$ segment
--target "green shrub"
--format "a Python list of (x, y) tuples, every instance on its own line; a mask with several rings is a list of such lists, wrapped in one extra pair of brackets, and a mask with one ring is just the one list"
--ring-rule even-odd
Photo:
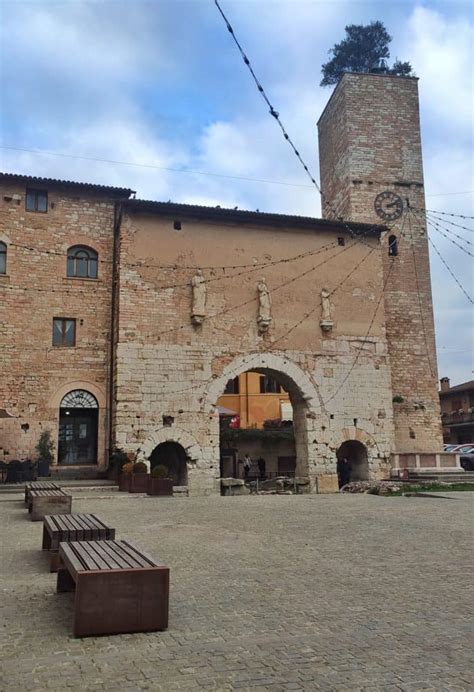
[(45, 461), (52, 462), (54, 458), (53, 452), (54, 448), (54, 444), (51, 435), (51, 431), (45, 429), (41, 434), (38, 442), (36, 446), (36, 450), (40, 459)]
[(154, 478), (168, 478), (169, 471), (167, 467), (163, 464), (159, 464), (153, 468), (151, 472), (151, 476)]
[(147, 465), (143, 462), (136, 462), (132, 467), (132, 472), (135, 473), (147, 473), (148, 469)]
[(110, 454), (109, 463), (109, 467), (114, 468), (120, 471), (124, 465), (128, 462), (128, 457), (126, 453), (121, 448), (117, 448)]

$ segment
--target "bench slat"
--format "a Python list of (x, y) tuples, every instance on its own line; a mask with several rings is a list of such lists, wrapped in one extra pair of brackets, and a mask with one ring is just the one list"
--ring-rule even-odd
[(126, 546), (131, 552), (131, 554), (137, 558), (140, 557), (147, 561), (147, 566), (164, 566), (164, 563), (157, 563), (155, 559), (150, 556), (142, 550), (137, 548), (137, 547), (125, 540), (119, 542)]
[(76, 544), (68, 543), (59, 543), (59, 557), (60, 561), (64, 562), (67, 568), (71, 571), (73, 575), (77, 575), (78, 572), (84, 571), (84, 563), (74, 551), (69, 550), (69, 546)]
[(117, 541), (108, 540), (104, 541), (78, 541), (71, 543), (60, 543), (60, 554), (73, 565), (75, 571), (80, 572), (122, 569), (144, 569), (165, 567), (165, 565), (156, 561), (131, 544), (125, 541)]
[(109, 569), (127, 569), (131, 567), (121, 556), (109, 549), (109, 546), (105, 546), (106, 541), (94, 541), (89, 544), (89, 548), (91, 551), (97, 552), (107, 565)]
[(128, 550), (126, 546), (123, 545), (124, 541), (114, 541), (113, 545), (109, 545), (109, 549), (114, 551), (121, 555), (121, 556), (127, 563), (131, 568), (139, 568), (150, 567), (149, 562), (138, 553), (130, 554), (130, 550)]

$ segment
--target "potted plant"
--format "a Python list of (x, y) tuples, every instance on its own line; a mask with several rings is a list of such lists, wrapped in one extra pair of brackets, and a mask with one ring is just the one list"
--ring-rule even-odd
[(129, 492), (133, 493), (138, 492), (146, 493), (148, 489), (148, 480), (149, 478), (147, 465), (143, 462), (137, 462), (132, 464), (132, 468), (130, 476), (130, 481)]
[(169, 472), (167, 467), (163, 464), (159, 464), (153, 468), (150, 475), (148, 489), (147, 491), (148, 495), (157, 496), (169, 496), (173, 495), (173, 482), (171, 478), (169, 478)]
[(44, 430), (41, 434), (38, 442), (36, 446), (36, 450), (38, 454), (38, 461), (37, 472), (38, 476), (48, 477), (51, 474), (49, 468), (54, 458), (53, 453), (54, 447), (54, 443), (52, 439), (50, 430)]
[(118, 480), (122, 471), (123, 466), (127, 463), (128, 457), (126, 453), (120, 448), (115, 448), (112, 452), (109, 459), (108, 476), (109, 479), (116, 481)]
[(132, 462), (128, 462), (122, 466), (121, 471), (119, 478), (119, 491), (129, 491), (131, 479), (133, 464)]

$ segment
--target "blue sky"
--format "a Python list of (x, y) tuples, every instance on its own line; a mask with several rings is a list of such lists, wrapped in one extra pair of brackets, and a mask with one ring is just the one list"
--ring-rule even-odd
[[(276, 185), (0, 149), (1, 170), (133, 187), (141, 198), (179, 201), (320, 216), (319, 196), (305, 186), (307, 181), (251, 81), (212, 0), (101, 1), (64, 0), (57, 2), (4, 0), (0, 6), (1, 18), (0, 94), (2, 107), (1, 144), (169, 168), (188, 169), (245, 177), (289, 181), (303, 187)], [(269, 95), (311, 169), (318, 175), (316, 122), (332, 90), (320, 87), (320, 65), (326, 61), (329, 48), (343, 37), (345, 24), (382, 20), (393, 37), (391, 57), (410, 61), (419, 77), (427, 208), (474, 216), (471, 194), (449, 194), (474, 190), (472, 159), (473, 13), (469, 2), (359, 2), (304, 0), (220, 0)], [(440, 376), (448, 375), (454, 384), (472, 378), (473, 335), (471, 306), (435, 255), (431, 258)], [(474, 293), (471, 258), (433, 230), (433, 241), (470, 294)], [(467, 239), (474, 241), (469, 231), (451, 228)]]

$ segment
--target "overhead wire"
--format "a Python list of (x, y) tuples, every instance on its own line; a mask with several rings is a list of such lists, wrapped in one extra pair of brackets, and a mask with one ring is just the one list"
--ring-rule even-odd
[[(198, 175), (256, 183), (269, 184), (306, 189), (311, 190), (313, 186), (295, 182), (263, 178), (258, 178), (197, 170), (184, 167), (177, 168), (139, 162), (118, 160), (80, 154), (76, 154), (33, 148), (15, 146), (7, 144), (0, 144), (0, 149), (30, 153), (38, 155), (53, 156), (64, 158), (102, 163), (135, 167), (146, 169), (160, 170), (175, 173), (182, 173), (194, 175)], [(435, 197), (457, 195), (473, 194), (474, 191), (462, 191), (458, 192), (452, 192), (429, 194), (425, 197)]]
[[(445, 267), (455, 282), (461, 290), (471, 304), (474, 304), (474, 301), (454, 273), (438, 249), (431, 236), (428, 233), (428, 240), (430, 244)], [(419, 216), (415, 211), (415, 217), (419, 218)]]
[(472, 252), (461, 245), (443, 230), (441, 226), (437, 223), (427, 217), (426, 217), (428, 225), (438, 233), (444, 237), (450, 242), (457, 247), (463, 252), (469, 256), (474, 257), (474, 255)]
[[(437, 214), (435, 214), (432, 212), (426, 212), (426, 215), (432, 217), (440, 222), (465, 230), (472, 233), (474, 232), (474, 229), (463, 225), (461, 225), (448, 219), (444, 219), (440, 218)], [(467, 240), (464, 242), (468, 242)]]

